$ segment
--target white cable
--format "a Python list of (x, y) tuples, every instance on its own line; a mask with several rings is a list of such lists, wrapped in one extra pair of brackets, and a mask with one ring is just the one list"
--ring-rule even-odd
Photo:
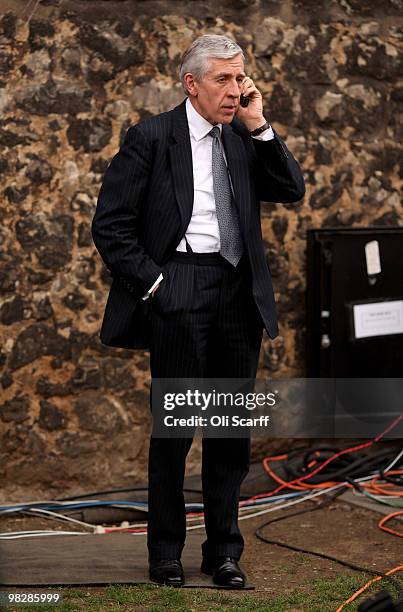
[(402, 456), (403, 454), (403, 449), (402, 449), (395, 459), (392, 462), (388, 467), (383, 470), (385, 472), (389, 471)]
[[(347, 483), (343, 482), (329, 488), (320, 490), (311, 494), (308, 494), (296, 500), (292, 500), (283, 504), (273, 504), (272, 507), (255, 512), (247, 515), (239, 517), (239, 520), (243, 520), (278, 510), (290, 507), (297, 504), (304, 502), (308, 499), (312, 499), (320, 495), (328, 493), (333, 491), (341, 487), (345, 487)], [(373, 473), (369, 476), (364, 477), (357, 479), (357, 482), (361, 482), (373, 478)], [(196, 529), (202, 527), (198, 525), (189, 527), (188, 530)]]
[[(59, 505), (52, 502), (36, 502), (38, 503), (26, 502), (28, 503), (19, 506), (14, 504), (9, 504), (3, 505), (6, 509), (0, 509), (0, 515), (3, 514), (28, 510), (35, 509), (43, 503), (54, 505)], [(125, 509), (145, 511), (145, 506), (129, 502), (121, 504), (113, 503), (108, 503), (107, 507), (123, 508)], [(90, 504), (90, 508), (102, 506), (105, 507), (105, 500), (97, 500), (102, 504)], [(79, 511), (84, 510), (87, 508), (71, 508), (72, 511), (81, 512)], [(65, 507), (67, 510), (72, 505), (70, 501), (68, 506), (64, 504), (61, 508)]]
[(17, 539), (27, 537), (49, 536), (60, 535), (79, 535), (84, 536), (91, 535), (93, 534), (83, 532), (61, 531), (49, 531), (35, 530), (37, 531), (19, 532), (7, 532), (0, 535), (0, 540)]
[[(289, 507), (310, 499), (314, 498), (324, 493), (329, 492), (338, 488), (346, 484), (342, 483), (331, 488), (318, 491), (311, 494), (308, 494), (302, 498), (288, 502), (284, 504), (279, 504), (274, 507), (263, 509), (257, 512), (254, 512), (246, 516), (240, 516), (238, 520), (243, 520), (271, 512)], [(197, 529), (200, 526), (189, 527), (189, 530)]]
[[(333, 487), (327, 489), (323, 489), (310, 495), (308, 494), (296, 500), (292, 500), (283, 504), (280, 503), (276, 504), (270, 503), (270, 508), (261, 510), (244, 516), (239, 517), (239, 520), (243, 520), (280, 509), (286, 508), (317, 496), (334, 490), (343, 486), (346, 486), (345, 483), (341, 483)], [(27, 537), (43, 535), (91, 535), (93, 534), (82, 532), (68, 532), (54, 531), (48, 532), (39, 530), (35, 532), (6, 532), (2, 534), (0, 532), (0, 539), (10, 539), (22, 537)], [(187, 531), (203, 528), (204, 526), (204, 519), (202, 524), (187, 527)], [(373, 478), (374, 474), (357, 479), (357, 482), (361, 482)], [(128, 533), (132, 536), (144, 536), (148, 532), (133, 533)]]
[[(283, 504), (278, 504), (268, 503), (269, 508), (262, 508), (265, 504), (260, 505), (262, 510), (239, 517), (239, 520), (243, 520), (271, 512), (289, 507), (335, 490), (341, 487), (347, 486), (344, 482), (329, 488), (320, 490), (311, 494), (308, 494), (295, 500), (291, 500)], [(91, 535), (93, 534), (83, 532), (41, 531), (33, 532), (6, 532), (0, 535), (0, 539), (12, 539), (22, 537), (30, 537), (42, 535)], [(385, 472), (389, 471), (400, 458), (403, 454), (403, 449), (384, 471)], [(372, 478), (378, 473), (374, 471), (372, 474), (355, 480), (358, 482), (363, 482)], [(204, 519), (202, 524), (187, 527), (187, 531), (198, 529), (204, 527)], [(146, 532), (130, 533), (133, 536), (146, 535)], [(54, 502), (30, 502), (35, 504), (46, 503), (50, 503), (54, 504)], [(65, 505), (66, 502), (55, 502), (59, 504)], [(200, 517), (191, 517), (196, 520)], [(10, 508), (13, 505), (9, 504)]]
[(92, 530), (94, 526), (94, 525), (63, 515), (50, 511), (42, 509), (31, 509), (33, 508), (29, 509), (29, 513), (38, 514), (43, 514), (48, 515), (52, 517), (58, 518), (64, 521), (78, 524), (89, 528)]
[[(68, 501), (60, 502), (62, 501), (49, 500), (37, 501), (39, 500), (34, 501), (20, 502), (21, 506), (19, 507), (23, 508), (27, 506), (32, 506), (45, 504), (50, 505), (61, 505), (59, 506), (73, 505), (79, 503), (89, 503), (103, 501), (99, 500), (89, 499), (91, 500)], [(20, 504), (13, 502), (15, 503), (4, 504), (6, 503), (0, 503), (0, 506), (6, 507), (18, 507)]]

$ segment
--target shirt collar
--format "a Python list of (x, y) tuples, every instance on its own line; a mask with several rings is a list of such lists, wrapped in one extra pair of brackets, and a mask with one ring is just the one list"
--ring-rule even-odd
[(220, 123), (215, 126), (211, 124), (203, 117), (198, 113), (191, 103), (189, 98), (187, 98), (186, 103), (186, 110), (189, 128), (192, 135), (195, 140), (198, 141), (205, 137), (209, 133), (213, 127), (219, 127), (221, 136), (222, 130), (222, 124)]

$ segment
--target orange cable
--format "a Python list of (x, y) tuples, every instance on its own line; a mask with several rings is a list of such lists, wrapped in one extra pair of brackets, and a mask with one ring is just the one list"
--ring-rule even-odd
[(386, 516), (381, 519), (378, 524), (378, 527), (386, 532), (390, 533), (399, 537), (403, 537), (403, 532), (399, 532), (392, 529), (384, 526), (386, 522), (387, 522), (394, 517), (403, 514), (403, 511), (397, 511)]
[[(366, 590), (371, 584), (384, 578), (384, 576), (378, 576), (368, 582), (362, 587), (358, 590), (347, 600), (335, 611), (337, 612), (341, 612), (346, 605), (353, 602), (356, 598)], [(389, 575), (398, 571), (403, 570), (403, 565), (400, 565), (386, 572), (385, 571), (385, 575)]]
[[(259, 494), (251, 497), (248, 501), (262, 497), (268, 497), (274, 495), (284, 488), (297, 483), (301, 484), (301, 481), (310, 478), (318, 472), (322, 470), (325, 466), (338, 457), (350, 452), (352, 452), (369, 447), (380, 440), (391, 429), (403, 418), (403, 414), (395, 418), (385, 430), (379, 434), (372, 440), (368, 442), (357, 445), (357, 446), (344, 449), (328, 458), (325, 462), (321, 464), (312, 472), (288, 482), (284, 482), (274, 490), (263, 494)], [(277, 456), (278, 459), (281, 456)]]
[[(331, 482), (315, 484), (301, 483), (301, 485), (295, 485), (291, 484), (290, 485), (289, 488), (297, 490), (304, 490), (314, 488), (326, 488), (329, 486), (333, 486), (339, 483)], [(272, 457), (265, 457), (263, 460), (263, 465), (267, 473), (275, 480), (281, 484), (285, 485), (289, 484), (285, 481), (280, 478), (280, 476), (276, 475), (271, 469), (269, 465), (269, 461)]]

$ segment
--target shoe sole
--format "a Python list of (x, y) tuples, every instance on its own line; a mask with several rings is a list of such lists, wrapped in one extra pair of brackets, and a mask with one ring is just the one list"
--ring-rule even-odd
[(213, 579), (213, 581), (216, 585), (224, 587), (229, 587), (235, 589), (243, 589), (245, 586), (245, 582), (241, 583), (238, 582), (234, 583), (228, 582), (230, 583), (221, 582)]
[(171, 582), (162, 580), (155, 579), (150, 577), (150, 581), (157, 584), (164, 586), (181, 587), (184, 585), (184, 581)]

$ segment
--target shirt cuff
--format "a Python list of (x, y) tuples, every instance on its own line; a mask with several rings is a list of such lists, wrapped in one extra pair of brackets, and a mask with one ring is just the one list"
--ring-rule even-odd
[(161, 273), (154, 283), (145, 295), (143, 296), (142, 297), (143, 300), (147, 300), (150, 296), (152, 292), (159, 284), (163, 278), (163, 276)]
[(273, 130), (271, 126), (269, 126), (266, 130), (257, 136), (252, 136), (252, 138), (254, 138), (258, 140), (265, 141), (270, 140), (274, 138), (274, 134)]

